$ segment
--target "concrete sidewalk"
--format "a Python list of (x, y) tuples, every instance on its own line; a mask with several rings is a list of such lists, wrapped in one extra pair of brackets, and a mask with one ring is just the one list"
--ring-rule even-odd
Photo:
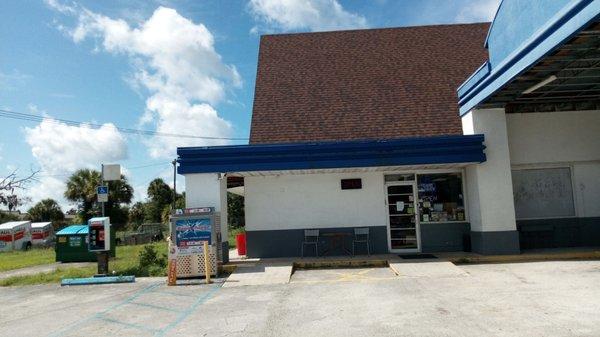
[(549, 249), (534, 251), (527, 251), (518, 255), (501, 255), (487, 256), (468, 252), (434, 253), (437, 258), (429, 259), (403, 259), (397, 254), (385, 254), (377, 255), (309, 257), (305, 258), (247, 258), (238, 256), (235, 250), (230, 251), (230, 263), (224, 267), (233, 272), (224, 284), (224, 288), (244, 286), (273, 285), (289, 283), (293, 273), (297, 269), (342, 268), (390, 268), (398, 278), (408, 277), (413, 278), (433, 278), (464, 277), (469, 275), (458, 265), (474, 263), (499, 263), (570, 260), (600, 260), (600, 251), (596, 248), (569, 248), (567, 249)]
[(264, 285), (285, 284), (289, 283), (291, 275), (293, 271), (293, 262), (275, 263), (271, 262), (269, 263), (258, 263), (242, 264), (238, 265), (231, 275), (227, 279), (223, 285), (224, 288), (254, 285)]
[(438, 258), (460, 264), (471, 263), (500, 263), (523, 262), (550, 261), (579, 260), (600, 260), (600, 247), (571, 247), (569, 248), (559, 248), (527, 250), (522, 251), (521, 254), (505, 255), (484, 255), (468, 252), (454, 252), (434, 253)]
[(524, 250), (521, 254), (507, 255), (485, 255), (469, 252), (448, 252), (430, 253), (438, 258), (432, 260), (410, 259), (404, 259), (399, 256), (403, 254), (394, 254), (364, 255), (350, 256), (346, 255), (336, 256), (304, 257), (306, 258), (295, 257), (283, 258), (246, 258), (245, 256), (239, 257), (236, 252), (232, 256), (233, 249), (230, 253), (230, 262), (228, 265), (238, 266), (242, 264), (268, 263), (291, 263), (297, 266), (304, 266), (321, 265), (333, 267), (336, 265), (343, 267), (358, 267), (362, 264), (375, 264), (385, 262), (390, 263), (404, 263), (408, 262), (419, 263), (427, 261), (447, 261), (458, 264), (475, 263), (498, 263), (521, 262), (548, 261), (577, 260), (600, 260), (600, 247), (574, 247), (570, 248), (561, 248), (530, 250)]

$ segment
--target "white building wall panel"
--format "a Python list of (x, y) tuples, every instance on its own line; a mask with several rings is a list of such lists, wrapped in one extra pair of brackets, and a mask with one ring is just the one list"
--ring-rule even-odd
[(487, 159), (484, 163), (467, 166), (467, 188), (471, 222), (471, 230), (480, 232), (501, 231), (515, 231), (516, 225), (509, 155), (509, 149), (507, 141), (507, 129), (504, 109), (483, 109), (472, 111), (462, 117), (463, 134), (485, 134), (486, 155)]
[(573, 174), (575, 179), (574, 184), (574, 188), (576, 195), (577, 212), (579, 217), (600, 217), (600, 163), (577, 163), (573, 165)]
[(600, 217), (600, 111), (571, 111), (564, 112), (507, 114), (507, 128), (511, 162), (512, 168), (541, 167), (552, 167), (557, 166), (570, 167), (572, 171), (573, 185), (575, 195), (576, 211), (578, 217)]
[[(372, 226), (386, 226), (385, 199), (382, 172), (365, 172), (363, 173), (342, 173), (249, 177), (245, 178), (246, 231), (263, 230), (341, 227)], [(362, 189), (348, 190), (341, 190), (340, 180), (346, 178), (362, 178)]]
[(506, 114), (507, 128), (511, 162), (512, 165), (584, 161), (600, 160), (600, 111), (576, 111), (572, 112), (560, 112), (540, 113)]
[(189, 174), (185, 175), (186, 191), (186, 208), (205, 207), (214, 207), (216, 212), (220, 212), (221, 220), (221, 230), (223, 238), (227, 238), (228, 232), (227, 196), (226, 192), (226, 178), (219, 179), (219, 174), (211, 173), (204, 174)]

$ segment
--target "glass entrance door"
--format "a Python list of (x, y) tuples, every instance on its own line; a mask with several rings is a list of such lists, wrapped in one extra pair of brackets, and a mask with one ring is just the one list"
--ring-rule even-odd
[(406, 183), (397, 183), (386, 185), (387, 198), (386, 199), (386, 205), (388, 212), (388, 239), (390, 251), (395, 252), (420, 252), (420, 241), (418, 209), (417, 204), (416, 187), (414, 182), (408, 182)]

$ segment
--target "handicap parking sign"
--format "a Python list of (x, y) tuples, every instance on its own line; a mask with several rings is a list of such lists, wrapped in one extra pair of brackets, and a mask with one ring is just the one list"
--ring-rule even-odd
[(97, 192), (98, 202), (108, 202), (108, 186), (98, 186), (97, 188)]

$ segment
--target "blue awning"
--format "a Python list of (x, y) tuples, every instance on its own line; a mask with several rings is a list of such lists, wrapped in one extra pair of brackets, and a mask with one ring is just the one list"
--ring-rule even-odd
[[(570, 39), (574, 37), (590, 23), (599, 20), (600, 14), (600, 0), (554, 0), (550, 1), (542, 0), (503, 0), (494, 19), (485, 44), (489, 52), (489, 59), (457, 89), (461, 116), (482, 104), (529, 69), (542, 61)], [(529, 86), (541, 81), (537, 80)]]
[(411, 165), (466, 163), (480, 163), (486, 160), (483, 135), (458, 135), (454, 136), (422, 137), (381, 140), (324, 142), (222, 146), (204, 147), (185, 147), (177, 149), (179, 166), (178, 174), (209, 173), (318, 169), (326, 169), (364, 167), (377, 167)]

